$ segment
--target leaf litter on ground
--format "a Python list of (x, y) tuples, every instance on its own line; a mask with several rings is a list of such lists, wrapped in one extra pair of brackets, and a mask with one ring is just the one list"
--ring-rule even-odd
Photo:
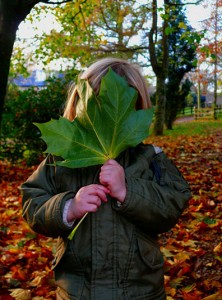
[[(149, 137), (147, 142), (161, 146), (171, 159), (173, 159), (190, 184), (193, 196), (187, 208), (182, 215), (177, 225), (170, 231), (160, 236), (160, 245), (165, 258), (165, 284), (167, 295), (167, 300), (222, 300), (222, 251), (221, 238), (222, 220), (221, 216), (222, 210), (222, 132), (216, 131), (206, 135), (199, 136), (157, 137)], [(24, 294), (31, 299), (55, 299), (55, 289), (51, 267), (55, 246), (55, 240), (36, 234), (29, 229), (21, 215), (21, 199), (18, 187), (33, 171), (37, 167), (28, 167), (24, 164), (11, 164), (6, 161), (0, 161), (0, 182), (1, 200), (0, 204), (1, 220), (1, 226), (0, 259), (1, 263), (0, 290), (0, 299), (8, 300), (13, 299), (22, 299), (18, 296)]]

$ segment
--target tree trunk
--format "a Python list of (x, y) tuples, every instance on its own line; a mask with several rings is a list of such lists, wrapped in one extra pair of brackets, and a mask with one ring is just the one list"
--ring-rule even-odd
[(169, 130), (173, 130), (173, 123), (171, 119), (170, 119), (166, 121), (166, 128)]
[[(165, 116), (166, 90), (165, 89), (165, 79), (167, 78), (168, 64), (168, 37), (165, 30), (168, 25), (168, 21), (166, 17), (163, 21), (162, 30), (162, 38), (161, 42), (162, 46), (162, 60), (158, 61), (156, 52), (156, 48), (155, 41), (154, 37), (156, 37), (158, 32), (157, 9), (157, 0), (153, 0), (152, 5), (152, 25), (149, 34), (149, 49), (151, 65), (154, 72), (156, 76), (156, 106), (154, 126), (154, 132), (153, 130), (154, 135), (163, 135)], [(169, 0), (164, 0), (165, 11), (167, 14), (168, 4)]]
[(5, 98), (7, 90), (8, 77), (9, 73), (10, 63), (11, 58), (17, 30), (20, 23), (24, 20), (36, 3), (40, 1), (31, 1), (23, 0), (25, 1), (9, 0), (0, 0), (0, 68), (1, 72), (0, 91), (0, 125), (1, 123), (3, 110)]
[(218, 21), (218, 3), (216, 3), (215, 6), (215, 37), (214, 35), (215, 51), (214, 68), (214, 105), (213, 103), (214, 111), (214, 119), (216, 119), (216, 115), (217, 99), (218, 78), (217, 79), (218, 69), (218, 34), (219, 30)]
[[(177, 111), (178, 109), (176, 104), (175, 105), (175, 107), (170, 107), (170, 109), (166, 109), (165, 114), (165, 123), (166, 127), (168, 130), (172, 130), (173, 128), (173, 124), (175, 120), (177, 115)], [(174, 99), (174, 103), (175, 103), (177, 103), (175, 101)], [(166, 100), (167, 102), (167, 97)], [(178, 100), (179, 102), (179, 99)]]
[(155, 119), (153, 132), (155, 136), (162, 135), (163, 133), (165, 118), (165, 105), (166, 101), (165, 82), (165, 78), (160, 76), (157, 77), (156, 92), (156, 104)]

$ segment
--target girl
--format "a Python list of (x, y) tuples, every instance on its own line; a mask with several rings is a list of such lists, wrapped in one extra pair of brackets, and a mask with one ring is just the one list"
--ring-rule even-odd
[[(127, 300), (131, 299), (146, 300), (161, 300), (166, 299), (164, 288), (163, 267), (164, 261), (157, 242), (158, 234), (167, 231), (176, 224), (191, 195), (189, 186), (175, 166), (166, 156), (159, 147), (141, 144), (136, 147), (127, 149), (115, 160), (108, 160), (104, 165), (73, 169), (52, 165), (58, 158), (49, 154), (36, 170), (21, 187), (23, 198), (23, 216), (33, 230), (43, 235), (58, 238), (57, 251), (53, 265), (57, 290), (57, 299), (100, 300)], [(118, 74), (126, 79), (128, 83), (138, 91), (137, 109), (147, 109), (151, 107), (146, 82), (138, 66), (122, 59), (110, 58), (105, 58), (93, 64), (82, 74), (82, 78), (88, 81), (95, 93), (99, 93), (101, 80), (110, 68)], [(74, 89), (68, 99), (63, 116), (72, 121), (75, 117), (75, 108), (78, 101), (78, 92)], [(90, 212), (81, 224), (72, 240), (67, 239), (69, 234), (80, 218), (84, 216), (86, 212)]]

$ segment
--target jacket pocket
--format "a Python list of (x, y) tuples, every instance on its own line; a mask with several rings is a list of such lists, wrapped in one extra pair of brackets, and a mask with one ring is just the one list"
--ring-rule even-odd
[(163, 256), (159, 249), (159, 248), (160, 247), (150, 240), (146, 240), (143, 238), (139, 236), (137, 238), (139, 253), (141, 259), (149, 269), (154, 270), (156, 270), (162, 268), (164, 264), (164, 261)]
[(164, 277), (163, 270), (164, 260), (159, 248), (159, 246), (155, 241), (155, 240), (142, 234), (138, 233), (135, 236), (133, 249), (134, 249), (127, 275), (125, 286), (126, 295), (126, 299), (145, 299), (150, 300), (159, 299), (164, 299)]

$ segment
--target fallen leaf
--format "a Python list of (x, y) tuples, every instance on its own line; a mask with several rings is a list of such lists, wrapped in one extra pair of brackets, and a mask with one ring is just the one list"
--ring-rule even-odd
[(213, 250), (215, 253), (222, 253), (222, 242), (221, 242), (216, 246), (215, 247)]
[(18, 288), (19, 289), (14, 289), (10, 290), (11, 292), (11, 294), (9, 294), (17, 300), (30, 300), (31, 298), (31, 292), (30, 290), (26, 290)]

